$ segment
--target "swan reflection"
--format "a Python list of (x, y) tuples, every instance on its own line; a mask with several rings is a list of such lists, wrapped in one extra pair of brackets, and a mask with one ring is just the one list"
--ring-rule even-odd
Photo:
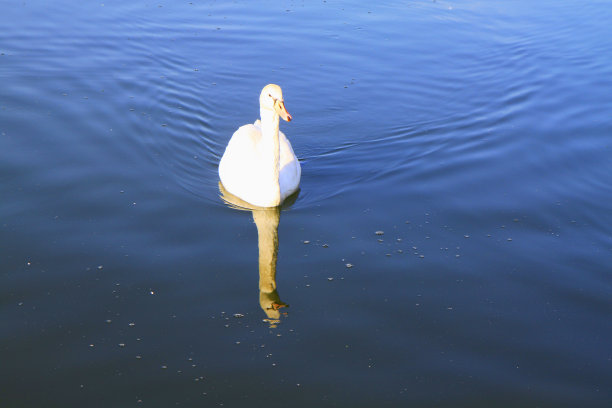
[(276, 270), (278, 250), (278, 230), (281, 208), (285, 208), (294, 203), (299, 193), (299, 191), (287, 198), (281, 207), (256, 207), (233, 195), (226, 190), (220, 181), (219, 187), (223, 201), (231, 208), (246, 211), (251, 211), (258, 233), (259, 263), (259, 300), (260, 306), (267, 316), (267, 320), (273, 328), (280, 322), (281, 309), (290, 306), (281, 300), (277, 290), (276, 281)]

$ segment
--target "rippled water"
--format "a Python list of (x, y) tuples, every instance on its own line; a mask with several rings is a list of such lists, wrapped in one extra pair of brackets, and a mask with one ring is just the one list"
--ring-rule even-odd
[[(7, 406), (366, 406), (608, 406), (612, 401), (612, 275), (612, 9), (606, 1), (535, 2), (427, 1), (368, 4), (347, 1), (297, 2), (5, 2), (0, 7), (0, 186), (0, 351), (2, 358), (0, 401)], [(293, 122), (281, 124), (302, 164), (301, 194), (280, 212), (238, 211), (221, 198), (216, 166), (234, 129), (258, 118), (257, 97), (264, 84), (280, 83)], [(270, 301), (290, 304), (290, 308), (270, 309)]]

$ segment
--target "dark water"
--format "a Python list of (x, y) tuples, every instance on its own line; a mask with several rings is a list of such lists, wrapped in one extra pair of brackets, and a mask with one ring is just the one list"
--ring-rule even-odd
[[(0, 405), (9, 407), (252, 406), (283, 407), (461, 406), (484, 407), (611, 406), (612, 396), (612, 10), (608, 1), (528, 2), (434, 1), (368, 3), (347, 1), (223, 2), (215, 1), (147, 2), (7, 1), (0, 3), (0, 255)], [(294, 122), (282, 125), (302, 163), (302, 191), (293, 205), (278, 213), (253, 214), (228, 207), (219, 197), (217, 163), (234, 129), (258, 118), (258, 92), (270, 81), (281, 85)], [(273, 230), (278, 221), (277, 298), (290, 305), (269, 318), (260, 305), (258, 258), (274, 251), (258, 240), (258, 229)]]

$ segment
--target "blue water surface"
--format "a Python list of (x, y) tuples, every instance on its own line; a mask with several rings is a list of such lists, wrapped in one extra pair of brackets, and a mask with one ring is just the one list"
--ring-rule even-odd
[[(99, 2), (6, 0), (0, 4), (0, 246), (0, 405), (9, 407), (254, 406), (279, 407), (608, 407), (612, 402), (612, 11), (608, 1), (392, 1), (373, 3), (350, 1), (259, 1)], [(216, 167), (233, 130), (258, 118), (258, 93), (268, 82), (280, 84), (293, 122), (281, 124), (302, 164), (301, 192), (281, 213), (240, 211), (222, 200)], [(260, 283), (275, 277), (276, 296), (290, 307), (274, 311), (264, 306)], [(259, 261), (274, 248), (258, 234), (271, 228), (278, 234), (276, 268), (262, 270)]]

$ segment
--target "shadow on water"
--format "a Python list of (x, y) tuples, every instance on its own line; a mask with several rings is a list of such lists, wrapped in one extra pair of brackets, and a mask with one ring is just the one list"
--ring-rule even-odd
[(281, 206), (268, 208), (254, 206), (228, 192), (220, 181), (219, 188), (221, 195), (221, 199), (231, 208), (242, 211), (251, 211), (258, 233), (259, 265), (259, 300), (260, 306), (267, 316), (266, 320), (272, 328), (276, 327), (280, 322), (281, 315), (287, 315), (280, 310), (290, 306), (281, 300), (276, 286), (276, 272), (279, 242), (278, 231), (281, 210), (291, 207), (295, 202), (299, 194), (299, 190), (287, 198)]

